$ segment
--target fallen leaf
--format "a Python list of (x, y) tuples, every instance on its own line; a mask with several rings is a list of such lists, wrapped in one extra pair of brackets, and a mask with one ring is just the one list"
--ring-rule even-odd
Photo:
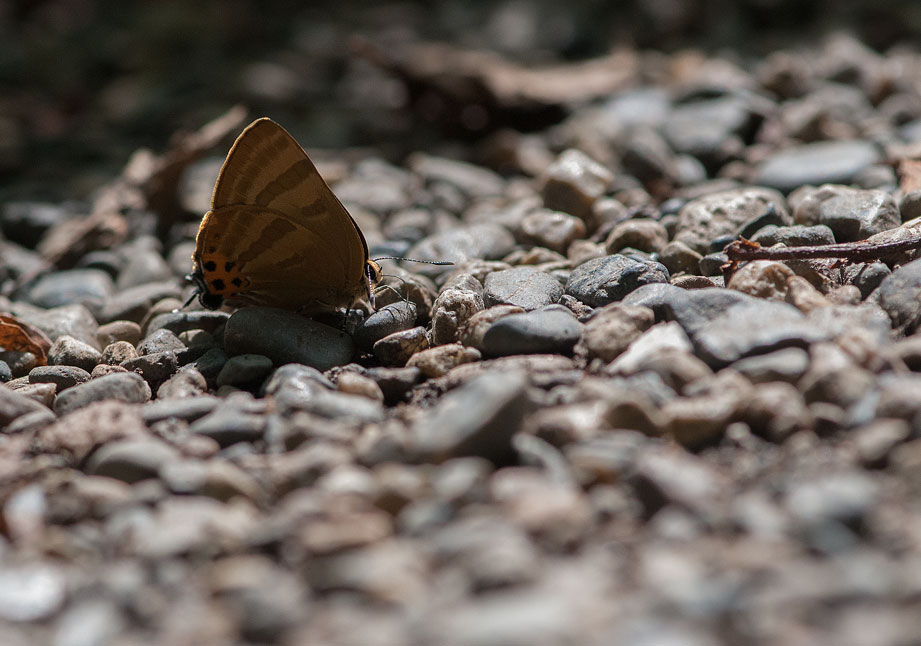
[(42, 332), (33, 326), (10, 315), (0, 314), (0, 347), (8, 351), (29, 352), (36, 356), (37, 365), (46, 365), (47, 361), (46, 353), (51, 345), (50, 339)]

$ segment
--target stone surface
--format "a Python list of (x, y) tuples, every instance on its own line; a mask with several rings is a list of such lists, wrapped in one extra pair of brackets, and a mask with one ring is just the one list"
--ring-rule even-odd
[(618, 254), (587, 261), (574, 269), (566, 282), (565, 293), (574, 297), (590, 306), (597, 307), (621, 300), (637, 287), (653, 283), (665, 283), (668, 279), (668, 270), (661, 264), (648, 261), (642, 261)]
[(858, 173), (879, 160), (880, 156), (877, 148), (872, 143), (863, 141), (831, 141), (806, 144), (779, 151), (770, 156), (759, 168), (755, 180), (757, 184), (771, 187), (784, 192), (788, 192), (802, 185), (832, 183), (846, 184), (851, 182)]
[(518, 354), (537, 354), (550, 353), (569, 354), (582, 334), (582, 326), (567, 308), (560, 306), (551, 306), (520, 314), (513, 314), (502, 318), (491, 325), (484, 335), (482, 343), (483, 353), (487, 356), (504, 356)]
[(548, 274), (532, 267), (517, 267), (511, 269), (490, 273), (486, 278), (484, 285), (483, 300), (486, 307), (502, 304), (514, 305), (526, 310), (533, 310), (558, 302), (563, 293), (563, 288), (559, 281)]

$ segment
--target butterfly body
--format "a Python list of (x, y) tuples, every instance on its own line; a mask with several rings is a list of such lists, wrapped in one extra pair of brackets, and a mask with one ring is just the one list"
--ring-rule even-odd
[(256, 120), (243, 131), (230, 150), (217, 179), (209, 212), (204, 216), (197, 235), (191, 276), (202, 305), (213, 310), (222, 304), (271, 306), (311, 314), (349, 309), (356, 303), (373, 301), (373, 288), (380, 279), (380, 267), (368, 257), (368, 245), (354, 220), (332, 192), (302, 148), (279, 124), (265, 118)]

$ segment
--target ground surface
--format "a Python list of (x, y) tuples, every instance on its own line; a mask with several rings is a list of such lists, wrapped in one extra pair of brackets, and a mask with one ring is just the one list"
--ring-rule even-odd
[[(197, 65), (151, 64), (84, 54), (62, 57), (69, 39), (95, 32), (97, 21), (62, 21), (70, 2), (7, 9), (6, 26), (39, 70), (0, 106), (0, 157), (5, 179), (0, 229), (0, 431), (0, 644), (334, 644), (377, 645), (916, 644), (921, 634), (921, 336), (921, 263), (907, 250), (872, 260), (762, 260), (727, 266), (726, 245), (739, 237), (791, 247), (912, 239), (921, 226), (921, 53), (903, 44), (875, 50), (844, 32), (826, 34), (804, 18), (802, 41), (773, 47), (773, 33), (751, 30), (758, 3), (739, 3), (730, 23), (764, 52), (655, 48), (658, 41), (686, 45), (699, 21), (669, 26), (660, 15), (632, 14), (638, 49), (560, 27), (591, 23), (576, 5), (567, 22), (545, 20), (549, 7), (523, 4), (461, 16), (442, 10), (425, 31), (418, 6), (360, 13), (362, 39), (334, 20), (311, 23), (309, 12), (268, 18), (250, 43), (241, 3), (218, 19), (168, 4), (156, 17), (134, 8), (120, 31), (102, 19), (108, 47), (146, 46), (226, 71), (224, 91), (195, 83)], [(387, 261), (376, 314), (331, 326), (276, 309), (205, 310), (185, 301), (195, 235), (227, 146), (251, 118), (270, 114), (301, 141), (362, 230), (373, 254), (453, 261), (448, 267)], [(910, 3), (899, 14), (864, 21), (862, 37), (874, 45), (912, 29)], [(179, 47), (176, 28), (201, 35), (197, 47)], [(130, 29), (139, 14), (150, 24), (141, 37)], [(90, 69), (94, 87), (67, 81)], [(842, 7), (842, 17), (867, 16), (858, 5)]]

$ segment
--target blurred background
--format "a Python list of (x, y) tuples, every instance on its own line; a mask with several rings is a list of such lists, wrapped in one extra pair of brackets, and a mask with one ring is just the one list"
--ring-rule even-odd
[(363, 2), (220, 0), (183, 1), (73, 0), (5, 0), (0, 3), (0, 200), (29, 198), (47, 200), (81, 198), (118, 173), (138, 146), (162, 152), (174, 132), (198, 128), (236, 104), (246, 105), (252, 116), (269, 115), (286, 125), (308, 149), (372, 146), (393, 159), (436, 142), (476, 140), (497, 125), (537, 129), (563, 117), (554, 109), (508, 113), (503, 124), (479, 117), (454, 121), (435, 109), (428, 117), (420, 110), (404, 72), (438, 60), (420, 61), (413, 44), (432, 41), (462, 50), (493, 51), (511, 63), (537, 67), (602, 57), (613, 50), (654, 50), (669, 53), (693, 48), (745, 61), (779, 49), (815, 46), (830, 33), (844, 29), (880, 52), (917, 43), (921, 30), (921, 3), (911, 0), (881, 3), (850, 0), (640, 0), (617, 2), (594, 0), (552, 0)]

